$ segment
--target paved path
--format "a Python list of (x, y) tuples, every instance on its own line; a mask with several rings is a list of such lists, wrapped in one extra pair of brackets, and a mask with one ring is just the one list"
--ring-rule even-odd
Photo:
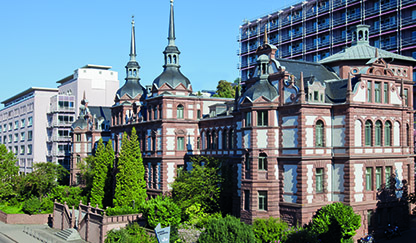
[[(6, 224), (0, 221), (0, 243), (61, 243), (68, 243), (54, 234), (60, 230), (53, 229), (46, 225), (20, 225)], [(71, 241), (71, 243), (85, 243), (85, 241), (81, 240), (79, 241)]]

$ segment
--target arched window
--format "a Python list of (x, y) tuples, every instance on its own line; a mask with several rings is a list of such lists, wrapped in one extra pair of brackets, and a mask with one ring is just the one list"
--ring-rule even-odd
[(212, 149), (217, 149), (217, 140), (218, 142), (217, 138), (217, 135), (215, 131), (213, 131), (212, 134)]
[(365, 146), (371, 146), (372, 144), (372, 127), (373, 129), (371, 121), (367, 120), (365, 123)]
[(183, 104), (182, 106), (181, 104), (177, 106), (177, 118), (179, 119), (183, 119), (184, 117), (184, 109)]
[(381, 142), (382, 140), (381, 136), (382, 130), (382, 125), (381, 121), (377, 120), (379, 121), (376, 121), (375, 126), (375, 146), (381, 146)]
[(154, 109), (154, 119), (157, 120), (158, 118), (158, 110), (157, 105)]
[(258, 161), (258, 170), (261, 171), (267, 171), (267, 155), (264, 153), (260, 153)]
[(391, 131), (392, 127), (390, 121), (388, 121), (385, 123), (384, 132), (384, 146), (391, 146)]
[(409, 146), (410, 144), (410, 137), (411, 139), (410, 133), (409, 126), (410, 125), (406, 124), (406, 128), (405, 141), (405, 146)]
[(211, 135), (208, 131), (206, 134), (206, 149), (211, 149)]
[(319, 119), (316, 123), (315, 128), (315, 146), (318, 147), (323, 147), (324, 145), (324, 123), (320, 120)]

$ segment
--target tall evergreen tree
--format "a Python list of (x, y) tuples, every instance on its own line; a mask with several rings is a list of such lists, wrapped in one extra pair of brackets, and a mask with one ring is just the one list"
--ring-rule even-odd
[(108, 159), (107, 158), (105, 147), (102, 139), (99, 139), (97, 147), (93, 161), (92, 171), (93, 177), (93, 181), (91, 191), (91, 196), (90, 201), (92, 205), (97, 205), (101, 208), (103, 207), (104, 189), (108, 169), (106, 163)]
[(109, 140), (107, 144), (105, 149), (107, 161), (106, 160), (107, 172), (107, 176), (105, 181), (104, 192), (103, 206), (105, 207), (108, 206), (112, 206), (113, 188), (113, 171), (115, 155), (114, 150), (112, 144), (112, 140)]
[(144, 180), (144, 169), (139, 142), (137, 137), (135, 128), (133, 127), (130, 138), (124, 132), (122, 139), (122, 143), (117, 164), (116, 185), (114, 199), (114, 206), (130, 206), (134, 201), (137, 206), (143, 203), (146, 197), (146, 184)]

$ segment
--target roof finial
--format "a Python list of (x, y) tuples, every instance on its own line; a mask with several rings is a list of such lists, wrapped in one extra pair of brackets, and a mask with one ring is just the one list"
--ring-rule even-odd
[(378, 48), (375, 48), (375, 58), (378, 58), (379, 54), (378, 52)]
[(129, 54), (130, 58), (130, 61), (136, 61), (136, 56), (135, 39), (135, 30), (134, 23), (135, 25), (134, 19), (134, 15), (132, 15), (132, 19), (131, 24), (132, 24), (131, 37), (131, 41), (130, 56)]
[(175, 36), (174, 19), (174, 13), (173, 4), (173, 0), (170, 0), (171, 5), (170, 6), (170, 13), (169, 26), (169, 30), (168, 37), (170, 47), (175, 45)]
[(306, 98), (305, 97), (304, 82), (304, 76), (302, 71), (300, 74), (300, 90), (299, 95), (300, 93), (300, 97), (299, 99), (300, 103), (304, 103)]
[(265, 32), (264, 37), (264, 43), (265, 45), (268, 44), (268, 39), (267, 30), (268, 32), (267, 23), (264, 28), (264, 34)]

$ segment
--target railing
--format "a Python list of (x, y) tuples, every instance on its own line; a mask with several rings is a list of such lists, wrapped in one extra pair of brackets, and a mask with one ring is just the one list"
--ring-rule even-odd
[(397, 47), (397, 42), (395, 41), (391, 41), (387, 42), (382, 42), (381, 45), (381, 49), (393, 49)]
[(312, 44), (307, 44), (306, 47), (307, 52), (309, 50), (316, 49), (316, 44), (314, 43), (310, 43)]
[(368, 17), (375, 14), (378, 14), (380, 11), (379, 6), (378, 8), (370, 7), (372, 8), (365, 9), (366, 18), (367, 17)]
[(345, 15), (344, 17), (340, 17), (335, 19), (333, 19), (333, 25), (336, 26), (338, 25), (345, 24), (345, 19), (346, 21)]
[(384, 31), (396, 28), (397, 26), (397, 24), (395, 23), (389, 22), (391, 23), (387, 23), (381, 24), (381, 30)]
[(313, 27), (307, 28), (306, 29), (306, 34), (313, 33), (311, 32), (316, 32), (317, 29), (314, 25)]
[(382, 4), (381, 7), (381, 11), (383, 11), (393, 9), (398, 7), (397, 4), (397, 2), (395, 1), (391, 1), (388, 3)]
[(348, 21), (351, 21), (359, 19), (361, 16), (360, 12), (357, 12), (353, 14), (349, 14), (347, 18)]
[(341, 36), (334, 36), (332, 40), (333, 44), (341, 43), (342, 42), (346, 41), (346, 37), (344, 36), (345, 37)]
[(322, 42), (318, 44), (319, 49), (320, 48), (323, 47), (328, 46), (330, 42), (328, 41), (330, 40), (325, 40), (327, 41), (320, 41)]
[(335, 8), (341, 6), (345, 6), (346, 4), (346, 0), (333, 0), (333, 7)]
[(370, 36), (372, 34), (376, 34), (380, 32), (380, 27), (379, 26), (377, 27), (372, 26), (372, 28), (371, 26), (369, 33), (370, 31)]
[(401, 44), (403, 47), (408, 46), (416, 45), (416, 37), (410, 36), (411, 37), (402, 38), (401, 40)]
[(298, 46), (300, 47), (296, 47), (292, 48), (292, 54), (296, 54), (302, 52), (302, 48), (303, 50), (302, 46)]
[(406, 26), (408, 25), (415, 24), (416, 20), (416, 18), (413, 18), (413, 16), (407, 16), (409, 17), (402, 18), (402, 26)]
[(329, 26), (329, 22), (326, 22), (322, 24), (318, 24), (318, 28), (321, 30), (322, 29), (327, 29)]

